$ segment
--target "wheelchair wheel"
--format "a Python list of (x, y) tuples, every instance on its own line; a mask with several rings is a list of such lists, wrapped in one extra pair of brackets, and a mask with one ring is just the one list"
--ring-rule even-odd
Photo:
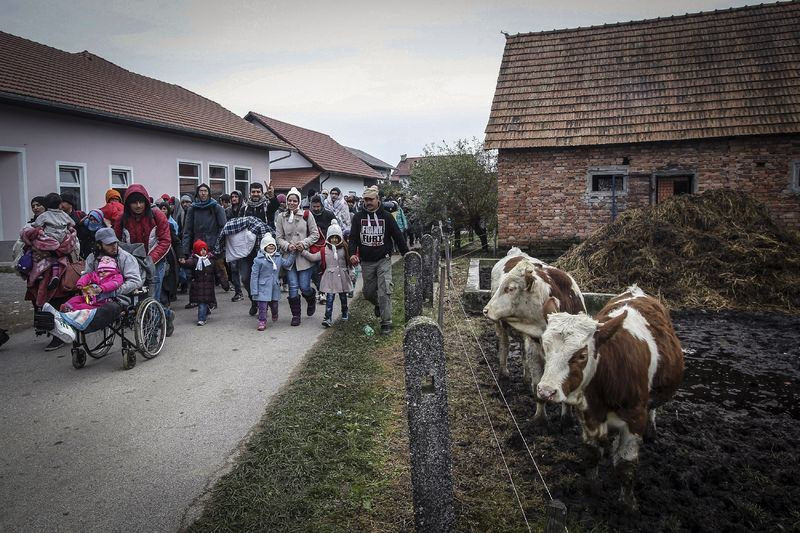
[(122, 350), (123, 362), (123, 369), (128, 370), (136, 366), (136, 350), (130, 348)]
[(147, 298), (139, 304), (136, 313), (134, 327), (137, 348), (145, 358), (149, 359), (157, 356), (163, 347), (166, 336), (166, 318), (164, 310), (160, 303), (152, 298)]
[(114, 333), (110, 328), (104, 328), (104, 329), (89, 333), (83, 334), (83, 347), (88, 355), (96, 359), (103, 357), (108, 353), (113, 346), (115, 338)]
[(75, 369), (79, 369), (84, 367), (87, 359), (86, 352), (82, 348), (74, 347), (72, 349), (72, 364)]

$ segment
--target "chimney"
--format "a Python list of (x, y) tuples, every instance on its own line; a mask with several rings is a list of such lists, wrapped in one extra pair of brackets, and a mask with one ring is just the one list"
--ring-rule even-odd
[(403, 162), (407, 159), (407, 154), (402, 154), (400, 157), (400, 161)]

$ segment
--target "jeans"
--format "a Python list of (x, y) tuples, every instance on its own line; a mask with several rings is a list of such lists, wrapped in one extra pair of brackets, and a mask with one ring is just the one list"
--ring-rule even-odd
[(197, 308), (198, 310), (198, 321), (203, 321), (204, 323), (207, 319), (209, 308), (208, 304), (204, 303), (199, 303)]
[(236, 294), (242, 293), (242, 287), (241, 280), (239, 274), (239, 266), (240, 260), (236, 260), (228, 263), (230, 267), (230, 276), (233, 287)]
[[(153, 282), (153, 293), (151, 296), (161, 304), (161, 291), (166, 271), (167, 261), (165, 257), (164, 259), (155, 265), (155, 276)], [(172, 314), (172, 310), (162, 304), (162, 307), (164, 307), (165, 315), (168, 319)]]
[[(326, 293), (326, 299), (325, 318), (328, 319), (332, 318), (333, 309), (336, 295), (336, 293)], [(342, 314), (346, 313), (348, 309), (348, 300), (347, 293), (339, 293)]]
[(294, 265), (290, 270), (287, 271), (287, 279), (289, 286), (289, 297), (292, 298), (298, 296), (298, 289), (304, 296), (308, 296), (312, 294), (313, 290), (311, 287), (311, 280), (316, 269), (316, 265), (304, 270), (298, 271)]
[(238, 270), (241, 282), (247, 292), (248, 296), (251, 294), (250, 287), (253, 260), (248, 257), (237, 260), (238, 266)]

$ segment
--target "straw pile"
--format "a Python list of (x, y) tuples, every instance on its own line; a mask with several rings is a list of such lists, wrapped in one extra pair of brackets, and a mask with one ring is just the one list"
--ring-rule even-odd
[(673, 308), (733, 309), (800, 313), (800, 235), (777, 226), (768, 216), (764, 206), (746, 194), (728, 189), (718, 189), (695, 195), (680, 195), (653, 207), (629, 210), (570, 250), (556, 262), (557, 266), (571, 273), (583, 290), (618, 293), (634, 282), (648, 293), (659, 296)]

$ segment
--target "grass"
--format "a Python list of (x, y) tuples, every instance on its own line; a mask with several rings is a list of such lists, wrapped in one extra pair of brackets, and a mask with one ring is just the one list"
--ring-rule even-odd
[(350, 321), (338, 323), (320, 338), (291, 382), (272, 403), (231, 471), (215, 485), (202, 515), (188, 530), (193, 531), (397, 531), (413, 529), (405, 424), (402, 364), (398, 365), (397, 354), (402, 352), (402, 261), (394, 265), (394, 321), (397, 327), (391, 336), (366, 336), (362, 330), (364, 323), (378, 329), (371, 304), (361, 298), (352, 304)]

